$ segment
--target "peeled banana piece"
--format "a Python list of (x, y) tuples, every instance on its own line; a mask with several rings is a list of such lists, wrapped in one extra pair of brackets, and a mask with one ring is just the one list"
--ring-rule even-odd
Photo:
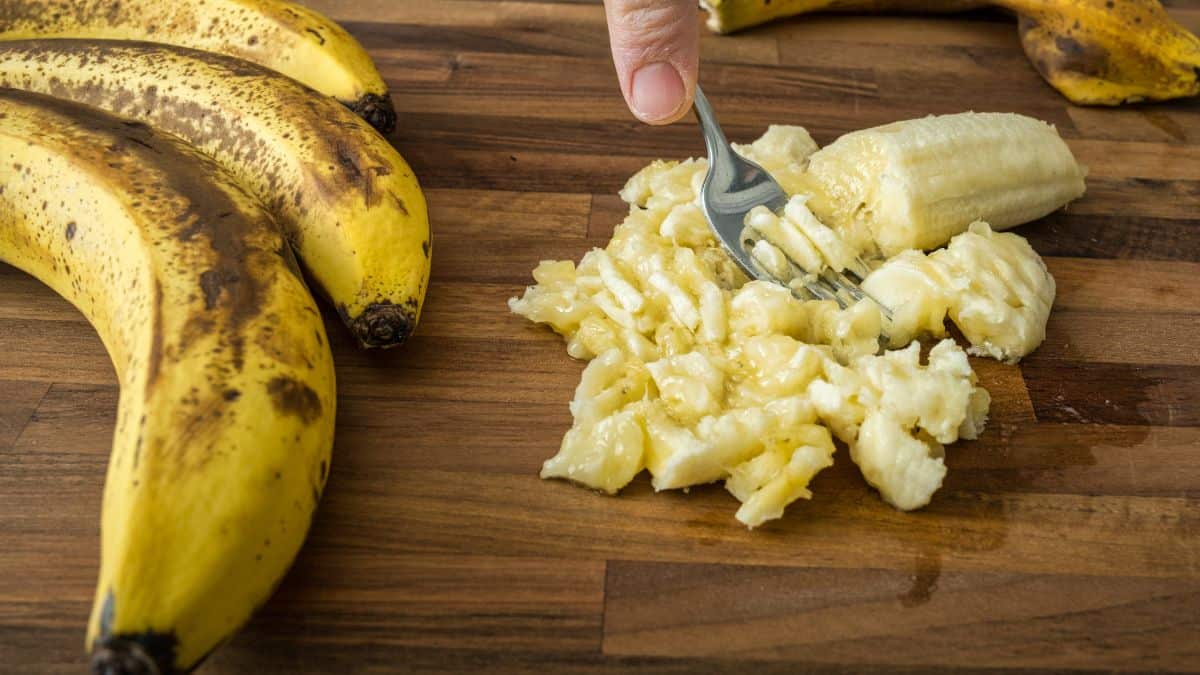
[(726, 33), (785, 17), (816, 12), (954, 12), (992, 6), (1005, 9), (1018, 15), (1020, 39), (1027, 56), (1047, 82), (1073, 103), (1087, 105), (1115, 105), (1146, 100), (1166, 100), (1200, 94), (1200, 39), (1172, 18), (1157, 0), (700, 0), (709, 13), (708, 27), (717, 32)]
[(185, 673), (232, 633), (268, 598), (299, 550), (324, 485), (330, 461), (335, 406), (334, 369), (322, 322), (286, 243), (270, 215), (219, 166), (176, 139), (141, 124), (63, 100), (27, 92), (0, 89), (0, 259), (34, 275), (75, 305), (96, 328), (109, 352), (120, 383), (120, 400), (103, 501), (100, 571), (87, 639), (96, 673)]
[(431, 241), (425, 200), (411, 168), (388, 142), (345, 108), (270, 70), (226, 56), (172, 46), (137, 42), (65, 39), (0, 42), (0, 85), (45, 93), (94, 106), (142, 121), (180, 137), (215, 159), (275, 213), (313, 281), (332, 302), (362, 347), (388, 347), (403, 343), (417, 323), (428, 281)]
[(888, 258), (908, 249), (930, 249), (941, 246), (979, 220), (1000, 231), (1044, 216), (1083, 194), (1085, 173), (1052, 125), (1029, 117), (1007, 113), (962, 113), (908, 120), (848, 133), (809, 156), (803, 190), (811, 195), (807, 205), (817, 217), (858, 250), (875, 251)]
[(385, 135), (394, 129), (396, 117), (385, 82), (362, 46), (338, 24), (313, 10), (286, 0), (0, 0), (0, 40), (39, 38), (80, 38), (152, 41), (226, 54), (260, 64), (293, 78), (344, 103)]

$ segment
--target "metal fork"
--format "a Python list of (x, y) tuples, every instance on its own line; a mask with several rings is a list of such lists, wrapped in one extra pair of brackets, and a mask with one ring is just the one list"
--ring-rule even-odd
[(760, 237), (745, 225), (746, 214), (756, 206), (765, 206), (777, 215), (782, 213), (789, 197), (777, 182), (760, 166), (734, 152), (716, 119), (714, 111), (698, 85), (695, 92), (694, 107), (705, 141), (710, 165), (702, 186), (701, 206), (710, 226), (729, 255), (749, 278), (780, 283), (802, 299), (807, 299), (789, 281), (799, 280), (811, 297), (836, 301), (841, 308), (845, 308), (864, 298), (871, 298), (890, 320), (889, 310), (865, 293), (858, 285), (867, 267), (860, 259), (857, 264), (862, 272), (848, 270), (857, 280), (828, 268), (816, 271), (803, 269), (789, 258), (793, 279), (781, 279), (769, 273), (749, 252)]

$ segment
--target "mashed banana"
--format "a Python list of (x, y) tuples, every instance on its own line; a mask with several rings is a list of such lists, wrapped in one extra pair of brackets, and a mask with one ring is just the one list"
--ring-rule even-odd
[(903, 345), (922, 335), (944, 336), (946, 315), (959, 328), (971, 344), (968, 352), (1014, 363), (1042, 343), (1056, 289), (1055, 282), (1040, 258), (1024, 238), (1012, 233), (994, 233), (986, 223), (977, 222), (951, 240), (947, 247), (926, 255), (918, 251), (907, 251), (885, 262), (870, 274), (863, 284), (863, 289), (894, 312), (887, 332), (893, 347)]
[[(533, 273), (537, 283), (509, 302), (512, 310), (565, 336), (570, 355), (589, 361), (570, 407), (575, 420), (556, 455), (544, 463), (541, 476), (567, 479), (614, 494), (645, 468), (657, 490), (674, 489), (721, 480), (742, 505), (736, 518), (751, 527), (781, 516), (787, 503), (810, 496), (808, 482), (832, 461), (835, 437), (846, 443), (865, 476), (889, 502), (905, 510), (925, 505), (944, 477), (943, 445), (976, 436), (984, 425), (989, 397), (978, 384), (962, 349), (948, 339), (936, 345), (922, 364), (918, 345), (877, 356), (882, 317), (869, 300), (843, 310), (830, 301), (802, 301), (778, 284), (747, 280), (716, 243), (696, 203), (706, 164), (702, 159), (682, 162), (656, 162), (634, 176), (621, 192), (631, 211), (605, 248), (592, 250), (576, 265), (568, 261), (543, 261)], [(762, 140), (738, 150), (796, 184), (806, 156), (817, 147), (801, 128), (773, 127)], [(789, 205), (784, 219), (818, 256), (850, 266), (856, 254), (811, 216), (800, 196)], [(753, 225), (781, 230), (780, 219), (769, 213), (755, 213)], [(929, 318), (925, 332), (935, 334)]]

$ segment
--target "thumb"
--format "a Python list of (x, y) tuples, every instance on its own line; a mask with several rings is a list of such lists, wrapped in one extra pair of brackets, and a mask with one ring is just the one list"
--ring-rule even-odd
[(681, 118), (690, 108), (697, 78), (699, 54), (699, 29), (696, 0), (604, 0), (614, 62), (623, 95), (630, 109), (640, 120), (652, 124), (668, 124)]

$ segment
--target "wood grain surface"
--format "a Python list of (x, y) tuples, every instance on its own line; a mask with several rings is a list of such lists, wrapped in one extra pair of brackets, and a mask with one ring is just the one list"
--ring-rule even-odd
[[(899, 513), (879, 500), (844, 455), (814, 481), (814, 500), (794, 505), (783, 519), (750, 533), (732, 519), (736, 502), (717, 486), (656, 495), (642, 476), (617, 499), (536, 477), (570, 423), (567, 405), (582, 366), (568, 358), (558, 337), (508, 313), (504, 300), (521, 291), (539, 258), (576, 258), (605, 239), (624, 211), (614, 192), (652, 157), (682, 158), (704, 150), (694, 122), (656, 129), (634, 123), (617, 92), (599, 3), (454, 0), (312, 0), (363, 40), (388, 79), (401, 120), (394, 139), (427, 188), (436, 239), (432, 284), (420, 332), (405, 350), (360, 354), (328, 312), (340, 390), (335, 458), (327, 491), (309, 539), (283, 586), (250, 625), (203, 666), (204, 673), (513, 672), (872, 672), (1200, 671), (1200, 100), (1112, 109), (1072, 107), (1040, 80), (1019, 49), (1014, 21), (992, 12), (953, 17), (808, 17), (726, 37), (704, 36), (702, 81), (734, 140), (750, 140), (771, 123), (803, 124), (822, 144), (849, 130), (927, 114), (967, 110), (1020, 112), (1052, 121), (1090, 171), (1088, 194), (1069, 209), (1019, 229), (1046, 258), (1060, 289), (1045, 345), (1017, 367), (976, 359), (975, 366), (994, 397), (992, 420), (983, 438), (951, 448), (945, 486), (922, 512)], [(115, 377), (101, 343), (78, 313), (37, 281), (0, 265), (0, 673), (78, 673), (84, 671), (83, 634), (97, 568), (100, 496), (117, 400)], [(1200, 31), (1200, 1), (1171, 0), (1171, 14)]]

